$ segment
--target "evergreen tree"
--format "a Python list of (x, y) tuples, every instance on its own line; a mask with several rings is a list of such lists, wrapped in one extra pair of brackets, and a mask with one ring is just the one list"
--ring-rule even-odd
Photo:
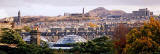
[(25, 44), (25, 43), (22, 38), (21, 38), (19, 33), (12, 29), (7, 28), (3, 28), (2, 31), (2, 35), (0, 36), (1, 38), (0, 42), (2, 43), (11, 44)]
[(76, 52), (89, 53), (94, 54), (107, 53), (111, 53), (113, 50), (113, 45), (110, 39), (111, 38), (106, 37), (108, 36), (102, 36), (104, 37), (97, 38), (93, 40), (89, 41), (85, 43), (76, 43), (73, 49), (72, 50)]
[(31, 30), (32, 29), (28, 26), (23, 26), (25, 27), (21, 28), (27, 32), (30, 32)]

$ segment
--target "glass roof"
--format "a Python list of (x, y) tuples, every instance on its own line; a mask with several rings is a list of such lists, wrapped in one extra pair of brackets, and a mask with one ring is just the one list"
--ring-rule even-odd
[(86, 42), (87, 40), (80, 36), (76, 35), (68, 35), (66, 36), (65, 36), (57, 41), (56, 44), (62, 44), (73, 43), (82, 42)]

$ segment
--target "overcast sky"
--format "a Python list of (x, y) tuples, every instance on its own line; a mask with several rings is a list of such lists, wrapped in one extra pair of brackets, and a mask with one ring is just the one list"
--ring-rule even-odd
[(138, 10), (140, 8), (147, 8), (152, 11), (156, 14), (160, 14), (160, 0), (0, 0), (0, 18), (6, 17), (15, 16), (17, 15), (17, 11), (20, 10), (22, 15), (25, 16), (40, 16), (38, 15), (45, 16), (52, 16), (63, 15), (63, 13), (81, 13), (83, 7), (84, 7), (86, 12), (90, 10), (94, 9), (98, 7), (104, 7), (109, 10), (116, 9), (125, 10), (123, 11), (130, 12), (136, 10)]

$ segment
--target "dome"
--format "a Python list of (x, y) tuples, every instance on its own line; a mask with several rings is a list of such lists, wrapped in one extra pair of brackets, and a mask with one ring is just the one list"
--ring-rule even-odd
[(74, 35), (69, 35), (65, 36), (62, 38), (58, 40), (56, 44), (62, 44), (73, 43), (82, 42), (86, 42), (87, 40), (80, 36)]

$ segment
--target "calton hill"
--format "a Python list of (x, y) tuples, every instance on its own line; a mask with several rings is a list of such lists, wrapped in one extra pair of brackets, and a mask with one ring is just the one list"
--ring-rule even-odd
[(72, 43), (66, 45), (69, 45), (74, 47), (70, 49), (50, 49), (46, 43), (42, 41), (40, 42), (41, 44), (39, 45), (32, 43), (33, 44), (29, 44), (24, 41), (23, 40), (20, 34), (21, 30), (31, 30), (28, 28), (16, 30), (16, 29), (3, 28), (1, 29), (2, 31), (0, 35), (0, 54), (160, 54), (160, 22), (159, 20), (155, 20), (154, 17), (151, 17), (149, 22), (144, 22), (144, 26), (139, 27), (130, 29), (122, 24), (119, 24), (118, 28), (116, 28), (116, 29), (113, 36), (112, 37), (110, 36), (104, 35), (106, 36), (101, 36), (100, 38), (96, 38), (92, 40), (90, 40), (86, 42)]

